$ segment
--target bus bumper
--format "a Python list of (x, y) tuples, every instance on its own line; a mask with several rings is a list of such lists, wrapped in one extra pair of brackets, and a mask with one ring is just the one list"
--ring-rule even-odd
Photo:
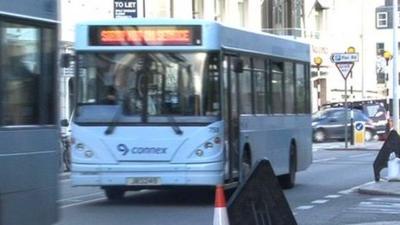
[[(73, 186), (154, 186), (214, 186), (217, 184), (222, 184), (224, 180), (224, 169), (223, 162), (217, 162), (213, 163), (185, 164), (169, 164), (147, 165), (143, 164), (133, 165), (107, 165), (85, 164), (72, 164), (71, 179)], [(156, 183), (145, 183), (149, 180), (156, 181)]]

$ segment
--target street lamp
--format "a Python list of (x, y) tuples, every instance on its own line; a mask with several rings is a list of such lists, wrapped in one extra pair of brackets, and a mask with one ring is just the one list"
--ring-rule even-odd
[(387, 51), (384, 51), (383, 56), (386, 61), (386, 66), (388, 66), (389, 59), (390, 61), (392, 59), (392, 55), (391, 52)]
[(356, 51), (356, 50), (353, 46), (349, 46), (347, 49), (347, 52), (345, 53), (355, 53)]
[(313, 58), (314, 63), (317, 67), (317, 71), (319, 71), (320, 67), (320, 65), (321, 65), (323, 61), (321, 57), (317, 56), (318, 57), (314, 57), (314, 60)]
[(393, 57), (390, 51), (384, 51), (383, 56), (386, 62), (386, 66), (385, 79), (385, 86), (386, 102), (388, 109), (389, 107), (390, 102), (389, 97), (389, 90), (387, 82), (388, 82), (388, 76), (389, 78), (388, 70), (389, 62)]
[(316, 66), (317, 70), (317, 77), (316, 81), (317, 85), (317, 107), (319, 111), (321, 106), (320, 97), (321, 86), (320, 83), (320, 67), (323, 61), (321, 57), (319, 56), (317, 56), (313, 58), (313, 61)]

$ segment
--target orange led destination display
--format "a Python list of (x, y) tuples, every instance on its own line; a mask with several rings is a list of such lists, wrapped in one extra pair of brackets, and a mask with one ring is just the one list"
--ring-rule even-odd
[(128, 45), (135, 46), (144, 46), (148, 45), (153, 46), (178, 46), (201, 45), (201, 37), (200, 26), (169, 27), (151, 26), (142, 27), (134, 26), (126, 26), (110, 27), (96, 26), (90, 28), (90, 44), (98, 46), (124, 46)]

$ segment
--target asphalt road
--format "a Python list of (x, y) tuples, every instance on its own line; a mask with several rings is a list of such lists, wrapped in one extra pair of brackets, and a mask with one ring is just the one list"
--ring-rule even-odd
[[(352, 224), (381, 221), (394, 221), (400, 219), (400, 198), (381, 196), (362, 195), (355, 191), (356, 187), (373, 180), (372, 162), (377, 154), (377, 150), (323, 150), (319, 148), (314, 148), (319, 150), (314, 152), (314, 164), (306, 171), (298, 173), (297, 185), (294, 189), (284, 191), (288, 201), (299, 225), (321, 225)], [(102, 191), (97, 188), (71, 188), (69, 179), (65, 179), (60, 182), (61, 186), (60, 197), (60, 220), (56, 225), (111, 225), (115, 224), (122, 225), (199, 225), (212, 224), (214, 195), (213, 190), (196, 189), (182, 190), (129, 192), (127, 197), (123, 201), (111, 202), (107, 201)]]

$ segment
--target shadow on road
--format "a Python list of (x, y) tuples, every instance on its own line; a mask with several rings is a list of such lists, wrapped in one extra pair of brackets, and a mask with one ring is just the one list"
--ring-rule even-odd
[(93, 205), (104, 206), (117, 205), (122, 206), (124, 205), (129, 206), (136, 205), (147, 206), (145, 205), (152, 206), (156, 205), (159, 206), (208, 206), (214, 203), (214, 195), (215, 190), (212, 188), (177, 188), (172, 190), (154, 190), (134, 191), (130, 191), (126, 193), (124, 198), (120, 200), (110, 201), (104, 201), (92, 204)]

